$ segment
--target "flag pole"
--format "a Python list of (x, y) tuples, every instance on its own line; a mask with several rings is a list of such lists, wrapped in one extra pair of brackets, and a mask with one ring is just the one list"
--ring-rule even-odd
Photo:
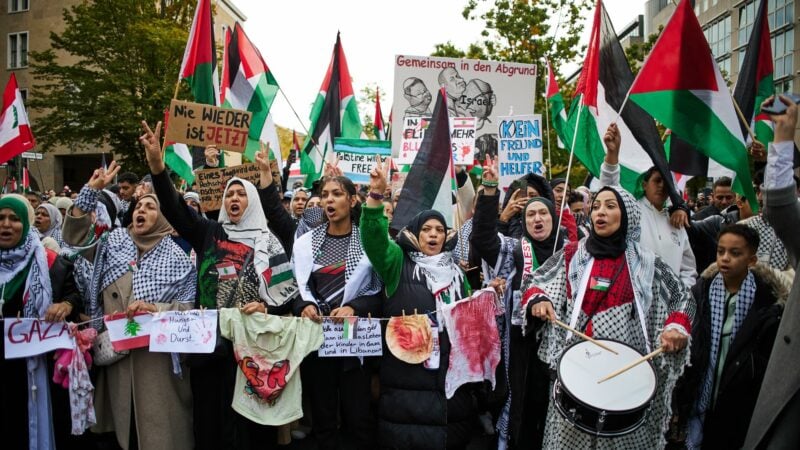
[(305, 125), (301, 119), (285, 93), (279, 85), (278, 89), (286, 101), (293, 113), (311, 141), (315, 149), (322, 157), (324, 163), (325, 154), (319, 149), (318, 144), (314, 138), (312, 134)]
[[(570, 150), (570, 154), (568, 162), (567, 172), (565, 178), (565, 185), (569, 187), (569, 180), (572, 163), (573, 161), (574, 151), (577, 139), (583, 106), (582, 97), (578, 107), (578, 114), (575, 127), (573, 133), (573, 138)], [(558, 212), (558, 224), (556, 232), (555, 241), (553, 252), (556, 251), (563, 215), (563, 211), (567, 197), (568, 196), (564, 195)]]
[(735, 98), (731, 96), (732, 101), (738, 116), (742, 123), (745, 127), (752, 141), (752, 142), (756, 142), (756, 138), (749, 124), (743, 114)]
[[(547, 140), (548, 160), (548, 172), (549, 170), (552, 178), (552, 173), (551, 146), (550, 124), (549, 113), (549, 106), (546, 99), (545, 109), (546, 117)], [(545, 92), (545, 96), (547, 96), (547, 92)]]

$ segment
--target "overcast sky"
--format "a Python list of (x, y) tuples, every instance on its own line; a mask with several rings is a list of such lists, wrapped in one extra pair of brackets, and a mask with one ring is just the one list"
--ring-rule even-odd
[[(341, 32), (342, 40), (357, 97), (362, 87), (377, 85), (381, 87), (382, 108), (387, 121), (391, 105), (394, 64), (394, 54), (429, 55), (434, 49), (435, 44), (451, 41), (462, 49), (481, 38), (482, 21), (466, 21), (460, 14), (467, 0), (351, 0), (341, 1), (311, 0), (275, 1), (253, 0), (234, 0), (234, 4), (248, 17), (243, 28), (259, 49), (283, 90), (305, 126), (309, 126), (308, 115), (330, 60), (337, 30)], [(605, 4), (617, 31), (628, 24), (644, 11), (644, 0), (605, 0)], [(272, 108), (276, 123), (302, 132), (303, 128), (280, 93)], [(591, 10), (585, 17), (584, 42), (588, 36), (592, 16)], [(360, 105), (362, 110), (373, 111), (374, 105)]]

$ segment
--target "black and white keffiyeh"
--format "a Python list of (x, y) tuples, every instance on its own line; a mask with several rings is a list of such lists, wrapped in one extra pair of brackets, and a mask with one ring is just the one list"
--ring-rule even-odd
[(23, 316), (29, 318), (36, 318), (43, 317), (47, 309), (52, 302), (52, 288), (50, 283), (49, 270), (46, 257), (46, 253), (35, 230), (31, 228), (25, 237), (23, 242), (15, 248), (0, 250), (0, 284), (4, 287), (27, 267), (30, 267), (25, 281), (23, 295)]
[[(383, 283), (373, 269), (363, 249), (358, 226), (353, 222), (345, 262), (345, 285), (342, 305), (345, 305), (354, 299), (363, 296), (370, 296), (379, 293), (383, 287)], [(297, 238), (295, 242), (292, 259), (294, 271), (302, 297), (306, 301), (318, 304), (318, 300), (311, 294), (308, 283), (314, 264), (315, 255), (319, 253), (326, 239), (328, 224), (323, 224)]]

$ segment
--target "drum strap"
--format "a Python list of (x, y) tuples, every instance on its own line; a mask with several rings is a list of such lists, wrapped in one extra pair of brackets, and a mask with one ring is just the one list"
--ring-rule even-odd
[[(590, 258), (586, 265), (580, 281), (578, 293), (571, 313), (569, 325), (572, 329), (576, 328), (582, 305), (593, 267), (594, 258)], [(648, 353), (652, 352), (643, 310), (639, 301), (638, 296), (634, 295), (633, 307), (638, 315)], [(572, 336), (572, 332), (567, 332), (565, 340), (568, 341)], [(612, 278), (616, 279), (619, 274), (619, 272)]]

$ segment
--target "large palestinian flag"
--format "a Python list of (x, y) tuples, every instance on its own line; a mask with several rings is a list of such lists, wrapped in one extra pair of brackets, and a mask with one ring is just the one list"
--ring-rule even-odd
[(423, 210), (434, 209), (443, 214), (450, 228), (454, 225), (453, 195), (455, 179), (453, 172), (448, 113), (445, 90), (440, 88), (431, 119), (416, 157), (411, 165), (400, 195), (391, 224), (392, 229), (399, 230), (406, 226), (414, 216)]
[(340, 137), (349, 138), (360, 138), (362, 129), (351, 79), (339, 34), (337, 38), (330, 63), (318, 95), (314, 103), (310, 116), (311, 122), (310, 135), (306, 138), (301, 155), (301, 165), (302, 173), (306, 175), (305, 185), (309, 187), (321, 176), (324, 162), (328, 154), (332, 159), (334, 138)]
[(683, 202), (675, 188), (658, 131), (653, 120), (638, 105), (627, 102), (620, 116), (619, 112), (634, 77), (602, 1), (598, 0), (586, 58), (579, 79), (575, 98), (572, 102), (567, 129), (575, 129), (573, 152), (594, 176), (599, 177), (601, 165), (605, 156), (605, 149), (602, 138), (610, 124), (616, 121), (622, 138), (619, 160), (621, 168), (620, 182), (625, 189), (639, 196), (643, 194), (640, 179), (642, 173), (655, 166), (665, 181), (670, 198), (675, 205)]
[[(210, 0), (199, 0), (187, 42), (179, 74), (179, 81), (186, 81), (190, 87), (195, 102), (212, 105), (216, 105), (219, 97), (219, 89), (216, 65), (216, 54), (214, 44), (214, 28)], [(165, 163), (190, 185), (194, 182), (192, 154), (188, 146), (178, 143), (168, 143), (165, 152)]]
[(757, 203), (751, 180), (747, 153), (743, 136), (730, 93), (714, 59), (699, 23), (688, 0), (682, 0), (652, 50), (631, 88), (630, 99), (687, 142), (708, 156), (736, 173), (733, 187), (735, 191), (746, 196), (753, 208), (757, 208)]
[(251, 161), (255, 161), (255, 154), (260, 151), (260, 142), (269, 143), (274, 157), (278, 162), (278, 167), (282, 167), (280, 144), (274, 122), (270, 110), (279, 88), (275, 79), (258, 50), (249, 39), (238, 21), (230, 35), (226, 37), (225, 55), (223, 66), (220, 103), (223, 107), (250, 111), (253, 115), (246, 149), (244, 155)]

